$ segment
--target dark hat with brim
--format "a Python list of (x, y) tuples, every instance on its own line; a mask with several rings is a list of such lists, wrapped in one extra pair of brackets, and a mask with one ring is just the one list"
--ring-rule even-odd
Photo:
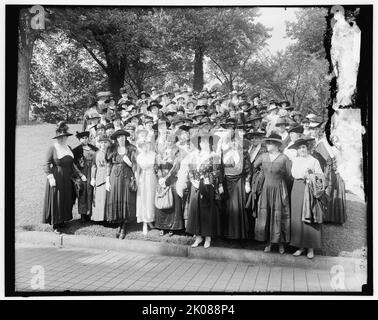
[(254, 95), (253, 93), (252, 99), (254, 99), (258, 97), (259, 99), (260, 97), (260, 93), (255, 93)]
[(247, 101), (243, 101), (239, 103), (238, 106), (240, 108), (245, 105), (249, 107), (248, 108), (252, 105)]
[(268, 137), (264, 138), (264, 141), (269, 143), (270, 142), (276, 143), (278, 144), (282, 144), (283, 142), (281, 136), (275, 133), (271, 133)]
[(111, 135), (110, 139), (111, 138), (113, 140), (117, 140), (115, 139), (119, 136), (122, 136), (123, 135), (127, 137), (130, 136), (130, 133), (125, 130), (121, 129), (120, 129), (116, 131)]
[(299, 139), (294, 143), (290, 146), (289, 145), (288, 149), (298, 149), (301, 145), (305, 145), (308, 146), (308, 143), (316, 140), (314, 139), (316, 138), (301, 138)]
[(281, 105), (286, 104), (286, 107), (290, 106), (290, 102), (286, 100), (280, 102), (279, 101), (279, 105), (283, 106)]
[(194, 127), (192, 125), (182, 124), (184, 125), (180, 125), (178, 129), (185, 131), (188, 131)]
[(266, 132), (264, 131), (256, 130), (252, 129), (248, 131), (245, 135), (245, 136), (247, 139), (254, 138), (263, 138), (266, 134)]
[(292, 126), (292, 127), (288, 129), (288, 133), (294, 132), (297, 133), (303, 133), (304, 129), (302, 125), (295, 125), (297, 126)]
[(280, 117), (277, 121), (275, 125), (276, 126), (280, 126), (282, 125), (287, 126), (288, 124), (285, 118), (284, 117)]
[(310, 120), (308, 118), (304, 118), (300, 121), (303, 123), (310, 123)]
[(194, 119), (198, 119), (196, 118), (203, 116), (201, 117), (207, 116), (207, 113), (205, 112), (199, 112), (192, 115), (193, 120)]
[(151, 101), (149, 106), (147, 108), (148, 111), (150, 111), (152, 107), (157, 107), (155, 108), (161, 109), (163, 106), (162, 105), (157, 102), (159, 101), (154, 100), (152, 101)]
[(147, 92), (143, 91), (142, 90), (138, 96), (141, 100), (141, 96), (144, 94), (146, 97), (150, 97), (150, 96)]
[(170, 110), (166, 112), (165, 113), (166, 116), (172, 115), (176, 115), (177, 113), (178, 112), (174, 110)]
[(85, 131), (81, 132), (76, 132), (76, 136), (79, 140), (84, 137), (89, 137), (90, 133), (89, 131)]
[(246, 123), (252, 123), (256, 121), (262, 120), (264, 118), (261, 116), (254, 116), (256, 117), (248, 118), (246, 121)]
[(68, 127), (64, 121), (62, 121), (57, 124), (56, 135), (51, 139), (55, 139), (66, 136), (72, 136), (72, 134), (68, 132)]
[(133, 119), (134, 118), (138, 118), (138, 120), (140, 116), (144, 115), (144, 113), (140, 112), (141, 113), (137, 113), (133, 115), (132, 115), (125, 119), (125, 121), (129, 121)]
[(197, 111), (197, 109), (201, 108), (205, 108), (209, 107), (205, 104), (198, 104), (198, 106), (197, 104), (195, 108)]

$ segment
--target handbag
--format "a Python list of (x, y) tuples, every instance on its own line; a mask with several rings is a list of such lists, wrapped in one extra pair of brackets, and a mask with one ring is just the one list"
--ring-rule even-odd
[(159, 185), (157, 188), (155, 195), (155, 206), (156, 208), (161, 210), (165, 209), (169, 209), (173, 207), (173, 195), (172, 191), (171, 186), (165, 187), (163, 187)]
[(136, 192), (137, 190), (137, 186), (136, 179), (134, 175), (134, 173), (130, 178), (129, 186), (129, 190), (133, 192)]

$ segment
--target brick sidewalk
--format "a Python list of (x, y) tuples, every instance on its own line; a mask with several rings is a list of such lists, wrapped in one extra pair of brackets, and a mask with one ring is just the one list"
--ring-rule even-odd
[[(305, 269), (231, 262), (223, 262), (208, 260), (190, 259), (182, 257), (172, 257), (140, 254), (132, 252), (119, 252), (77, 248), (62, 248), (16, 244), (16, 292), (61, 291), (69, 290), (73, 292), (87, 291), (158, 292), (207, 292), (211, 293), (220, 292), (234, 293), (243, 292), (322, 292), (349, 291), (361, 291), (361, 285), (364, 281), (364, 274), (350, 273), (345, 272), (345, 289), (334, 290), (331, 286), (331, 275), (330, 270)], [(33, 278), (42, 267), (44, 274), (44, 289), (33, 289)]]

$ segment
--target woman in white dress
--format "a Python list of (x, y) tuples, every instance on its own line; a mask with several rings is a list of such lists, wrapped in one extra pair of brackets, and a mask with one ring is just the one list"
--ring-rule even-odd
[(151, 224), (155, 219), (154, 215), (155, 209), (154, 203), (157, 181), (154, 169), (155, 161), (155, 154), (152, 147), (152, 142), (148, 140), (139, 143), (140, 151), (136, 158), (137, 166), (136, 179), (138, 188), (137, 191), (137, 199), (136, 210), (137, 222), (139, 223), (143, 222), (143, 234), (146, 235), (148, 231), (148, 225), (152, 228)]

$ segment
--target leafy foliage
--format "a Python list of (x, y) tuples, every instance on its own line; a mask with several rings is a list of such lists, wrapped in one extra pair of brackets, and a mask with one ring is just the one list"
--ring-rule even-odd
[(78, 50), (74, 43), (70, 42), (64, 33), (59, 32), (50, 34), (45, 36), (43, 41), (39, 41), (36, 46), (32, 62), (31, 85), (31, 90), (30, 101), (34, 116), (42, 121), (55, 123), (60, 120), (73, 121), (81, 117), (97, 90), (101, 87), (104, 80), (104, 75), (98, 66), (91, 59), (85, 50)]

